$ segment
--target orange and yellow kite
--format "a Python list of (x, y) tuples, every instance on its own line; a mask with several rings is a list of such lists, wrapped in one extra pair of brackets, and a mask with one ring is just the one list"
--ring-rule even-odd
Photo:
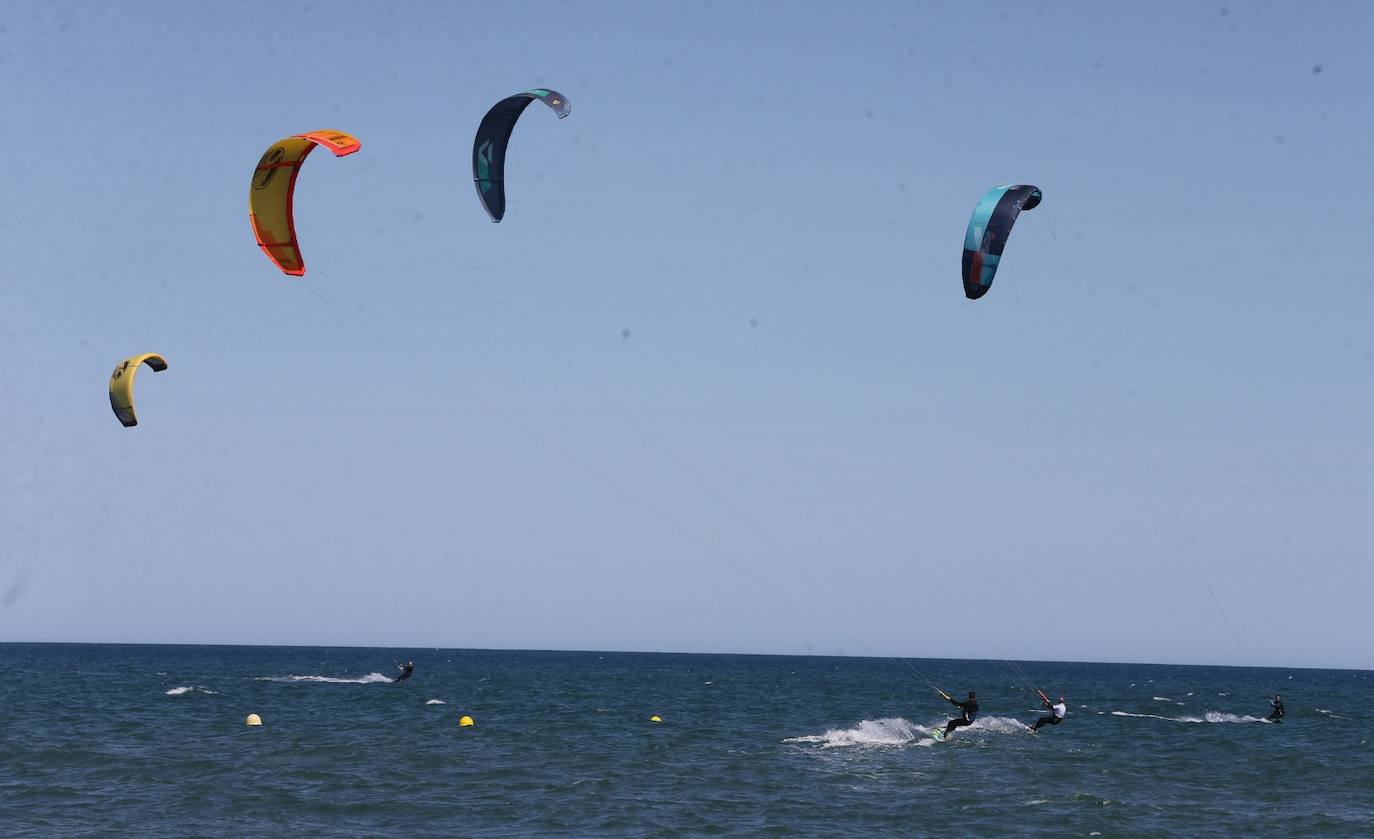
[(336, 157), (344, 157), (360, 150), (361, 142), (350, 134), (329, 130), (321, 130), (285, 138), (273, 144), (262, 157), (255, 170), (250, 191), (250, 217), (257, 243), (270, 260), (288, 275), (300, 276), (306, 272), (296, 235), (293, 213), (293, 198), (296, 179), (303, 161), (317, 145), (332, 151)]

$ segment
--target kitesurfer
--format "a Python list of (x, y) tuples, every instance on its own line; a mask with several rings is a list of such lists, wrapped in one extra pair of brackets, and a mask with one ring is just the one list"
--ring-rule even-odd
[(1280, 722), (1284, 719), (1285, 711), (1283, 703), (1279, 694), (1275, 694), (1274, 698), (1270, 701), (1271, 707), (1271, 711), (1265, 718), (1272, 722)]
[(414, 669), (413, 661), (408, 660), (404, 665), (397, 665), (402, 672), (392, 680), (397, 683), (403, 682), (409, 678), (412, 674)]
[(1046, 706), (1050, 708), (1050, 714), (1038, 718), (1029, 730), (1033, 734), (1046, 725), (1058, 725), (1063, 719), (1067, 712), (1067, 708), (1063, 696), (1058, 697), (1058, 703), (1050, 703), (1049, 699), (1042, 694), (1042, 699)]
[(976, 692), (970, 689), (967, 701), (959, 701), (946, 694), (945, 698), (952, 704), (961, 709), (962, 716), (948, 721), (945, 730), (946, 738), (955, 728), (971, 725), (979, 711), (979, 704), (976, 698)]

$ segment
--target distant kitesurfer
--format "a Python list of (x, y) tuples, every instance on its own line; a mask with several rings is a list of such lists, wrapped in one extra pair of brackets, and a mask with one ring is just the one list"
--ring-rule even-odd
[(1271, 701), (1271, 711), (1265, 718), (1272, 722), (1280, 722), (1284, 719), (1285, 711), (1283, 703), (1279, 694), (1275, 694), (1274, 698)]
[(1050, 714), (1041, 717), (1030, 727), (1030, 733), (1034, 734), (1042, 727), (1046, 725), (1058, 725), (1063, 719), (1067, 712), (1067, 708), (1063, 696), (1058, 697), (1058, 703), (1050, 703), (1049, 698), (1042, 693), (1041, 697), (1045, 705), (1050, 708)]
[(403, 665), (397, 665), (402, 672), (392, 680), (397, 683), (403, 682), (412, 675), (414, 668), (413, 661), (408, 661)]
[(952, 704), (962, 710), (962, 716), (948, 721), (945, 730), (946, 738), (955, 728), (971, 725), (979, 711), (979, 704), (976, 698), (976, 692), (970, 689), (967, 701), (958, 701), (945, 693), (945, 698)]

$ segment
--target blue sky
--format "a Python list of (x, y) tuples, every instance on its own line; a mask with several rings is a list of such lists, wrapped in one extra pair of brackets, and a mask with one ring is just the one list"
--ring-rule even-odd
[[(1374, 351), (1370, 270), (1360, 256), (1374, 210), (1360, 195), (1370, 173), (1366, 48), (1374, 13), (1366, 4), (736, 4), (78, 4), (9, 2), (0, 13), (0, 145), (9, 161), (0, 225), (0, 349), (10, 398), (0, 420), (0, 639), (17, 640), (285, 643), (852, 654), (1369, 667)], [(308, 275), (285, 278), (254, 247), (245, 200), (254, 162), (276, 138), (325, 127), (357, 134), (364, 152), (344, 160), (316, 153), (300, 175), (295, 209)], [(510, 144), (506, 221), (490, 224), (471, 188), (469, 152), (477, 121), (496, 99), (537, 84), (557, 88), (573, 103), (568, 120), (530, 108)], [(1041, 186), (1046, 200), (1016, 225), (994, 289), (977, 303), (963, 299), (958, 258), (968, 213), (988, 187), (1017, 181)], [(110, 413), (104, 385), (118, 360), (145, 350), (165, 354), (171, 369), (139, 376), (139, 428), (124, 430)]]

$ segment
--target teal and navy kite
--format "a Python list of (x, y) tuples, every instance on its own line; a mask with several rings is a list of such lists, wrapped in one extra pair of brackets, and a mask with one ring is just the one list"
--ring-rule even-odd
[(1021, 211), (1035, 209), (1044, 197), (1038, 187), (1027, 185), (1010, 185), (992, 188), (975, 207), (967, 229), (962, 258), (962, 272), (965, 294), (968, 299), (978, 299), (988, 292), (992, 283), (1010, 231)]
[(479, 198), (494, 223), (502, 220), (505, 211), (504, 168), (507, 145), (516, 122), (529, 104), (537, 99), (549, 106), (561, 120), (570, 114), (570, 105), (563, 95), (551, 89), (533, 89), (503, 99), (491, 108), (480, 123), (473, 145), (473, 175)]

